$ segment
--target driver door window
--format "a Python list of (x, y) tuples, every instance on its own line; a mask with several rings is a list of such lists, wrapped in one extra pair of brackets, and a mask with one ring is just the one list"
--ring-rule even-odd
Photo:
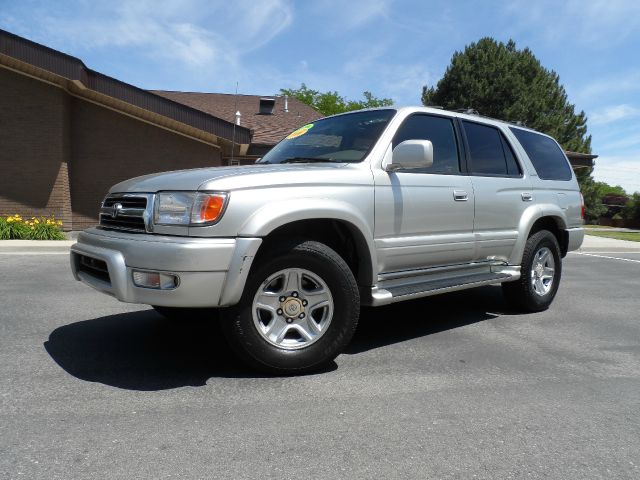
[(451, 119), (429, 115), (415, 114), (406, 119), (397, 132), (393, 140), (393, 148), (405, 140), (429, 140), (433, 143), (434, 161), (432, 166), (428, 168), (411, 170), (406, 172), (417, 173), (448, 174), (460, 174), (460, 165), (456, 137), (453, 123)]

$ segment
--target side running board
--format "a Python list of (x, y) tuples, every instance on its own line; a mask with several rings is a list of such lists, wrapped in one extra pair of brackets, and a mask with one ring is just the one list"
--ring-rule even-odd
[(480, 286), (501, 283), (508, 280), (515, 280), (514, 275), (507, 273), (485, 272), (428, 281), (383, 288), (374, 287), (371, 292), (372, 301), (371, 305), (376, 306), (388, 304), (400, 301), (423, 297)]

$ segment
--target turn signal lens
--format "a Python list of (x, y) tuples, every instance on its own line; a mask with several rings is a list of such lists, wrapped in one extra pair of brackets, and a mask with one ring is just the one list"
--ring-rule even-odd
[(135, 286), (154, 289), (169, 290), (175, 289), (179, 284), (179, 279), (176, 275), (150, 271), (146, 271), (132, 270), (132, 277)]
[(191, 219), (191, 224), (209, 224), (218, 221), (222, 215), (225, 205), (227, 197), (225, 194), (217, 193), (215, 194), (197, 194), (193, 207)]

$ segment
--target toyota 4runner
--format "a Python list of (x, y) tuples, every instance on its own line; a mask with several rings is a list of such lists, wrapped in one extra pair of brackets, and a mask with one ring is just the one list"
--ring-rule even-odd
[(71, 249), (71, 267), (75, 278), (122, 301), (151, 305), (163, 315), (179, 319), (199, 310), (220, 309), (221, 328), (236, 353), (253, 367), (273, 372), (292, 373), (313, 370), (331, 361), (346, 347), (356, 329), (361, 305), (376, 306), (490, 284), (500, 284), (509, 303), (523, 311), (540, 311), (549, 307), (559, 287), (563, 256), (583, 243), (583, 205), (577, 182), (564, 153), (553, 138), (523, 127), (482, 117), (428, 108), (411, 107), (364, 110), (325, 118), (294, 131), (254, 165), (166, 172), (131, 179), (113, 186), (101, 205), (99, 225), (82, 232)]

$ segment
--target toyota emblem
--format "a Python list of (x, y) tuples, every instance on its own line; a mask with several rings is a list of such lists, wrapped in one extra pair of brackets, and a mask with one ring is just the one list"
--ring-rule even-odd
[(111, 217), (114, 219), (117, 218), (117, 217), (119, 213), (123, 208), (122, 204), (120, 203), (115, 203), (112, 207)]

